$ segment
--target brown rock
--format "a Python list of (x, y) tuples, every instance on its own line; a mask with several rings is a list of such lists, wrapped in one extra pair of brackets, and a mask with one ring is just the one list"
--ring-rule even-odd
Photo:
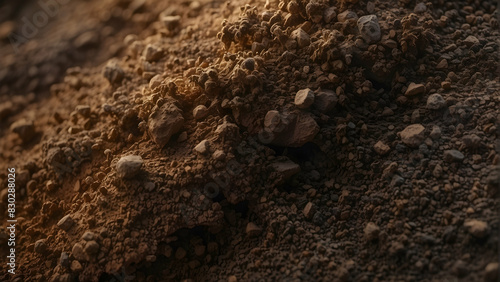
[(388, 153), (390, 151), (390, 147), (383, 142), (382, 141), (378, 141), (374, 146), (373, 148), (376, 153), (380, 155), (384, 155)]
[(262, 232), (262, 228), (258, 226), (254, 223), (253, 222), (249, 222), (246, 227), (246, 233), (248, 237), (255, 237), (259, 236)]
[(401, 138), (402, 142), (408, 146), (414, 148), (419, 146), (425, 139), (425, 128), (420, 124), (412, 124), (399, 133)]
[(421, 94), (425, 92), (425, 86), (422, 84), (416, 84), (412, 82), (408, 87), (405, 93), (405, 96), (413, 96)]
[(310, 219), (312, 218), (314, 214), (316, 209), (313, 203), (312, 202), (308, 202), (305, 207), (304, 206), (303, 212), (306, 218)]
[(172, 103), (167, 102), (159, 108), (156, 105), (153, 109), (152, 113), (149, 118), (148, 125), (148, 130), (149, 134), (153, 140), (158, 146), (163, 147), (167, 144), (172, 136), (177, 133), (181, 130), (184, 124), (184, 119), (182, 115), (182, 111), (176, 106)]

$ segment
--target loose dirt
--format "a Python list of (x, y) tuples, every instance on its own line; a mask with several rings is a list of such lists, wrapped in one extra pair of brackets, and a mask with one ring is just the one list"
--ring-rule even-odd
[[(188, 1), (118, 0), (73, 2), (54, 0), (49, 8), (37, 2), (0, 3), (0, 176), (1, 226), (7, 227), (7, 168), (16, 168), (16, 275), (8, 274), (6, 263), (2, 263), (1, 281), (492, 281), (498, 281), (499, 212), (499, 140), (500, 103), (498, 2), (492, 1), (365, 1), (289, 0)], [(8, 230), (3, 227), (0, 233), (0, 253), (4, 259), (9, 253)], [(46, 22), (34, 16), (46, 13)]]

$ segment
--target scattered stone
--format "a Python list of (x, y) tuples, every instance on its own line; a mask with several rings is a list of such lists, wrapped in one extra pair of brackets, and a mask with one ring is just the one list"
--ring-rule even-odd
[(216, 150), (212, 155), (213, 159), (215, 159), (217, 161), (221, 161), (225, 159), (226, 157), (226, 155), (224, 151), (220, 150)]
[(374, 151), (378, 154), (380, 155), (384, 155), (386, 154), (390, 151), (390, 147), (383, 142), (382, 141), (378, 141), (373, 147)]
[(243, 68), (249, 71), (254, 71), (255, 67), (255, 59), (253, 58), (248, 58), (244, 60), (241, 65), (242, 67)]
[(310, 36), (301, 28), (299, 28), (292, 32), (291, 37), (291, 38), (296, 40), (299, 47), (302, 48), (309, 46), (310, 42)]
[(467, 220), (464, 224), (464, 226), (470, 234), (477, 238), (482, 239), (488, 236), (490, 231), (489, 227), (487, 223), (483, 221), (473, 219), (471, 220)]
[(465, 156), (460, 152), (460, 151), (452, 149), (454, 150), (446, 150), (444, 153), (444, 160), (451, 163), (452, 162), (462, 162)]
[(420, 124), (413, 124), (409, 126), (408, 126), (402, 131), (400, 132), (400, 136), (403, 143), (408, 146), (414, 148), (419, 147), (421, 143), (425, 140), (425, 128)]
[(112, 84), (116, 84), (121, 82), (124, 78), (125, 74), (124, 70), (120, 67), (116, 61), (110, 60), (103, 69), (102, 73), (105, 78)]
[(198, 106), (194, 108), (193, 112), (193, 116), (196, 120), (200, 120), (204, 118), (208, 115), (208, 110), (206, 106), (202, 105), (198, 105)]
[(328, 8), (324, 11), (323, 18), (326, 23), (330, 23), (331, 21), (337, 17), (336, 11), (336, 7), (333, 6)]
[(426, 104), (427, 109), (434, 110), (438, 110), (443, 108), (446, 107), (446, 102), (443, 97), (439, 94), (433, 94), (429, 96), (427, 100), (427, 106)]
[(11, 131), (15, 133), (21, 138), (24, 143), (28, 142), (36, 135), (35, 128), (33, 121), (25, 119), (20, 119), (12, 124), (10, 127)]
[(41, 254), (45, 254), (47, 250), (47, 246), (46, 241), (45, 239), (40, 239), (36, 241), (34, 245), (34, 251), (37, 253)]
[(184, 131), (180, 133), (177, 139), (177, 142), (180, 143), (186, 141), (188, 137), (188, 135), (186, 131)]
[(448, 61), (446, 59), (442, 59), (436, 66), (436, 69), (440, 70), (444, 70), (448, 69)]
[(83, 268), (81, 264), (78, 260), (73, 260), (71, 263), (70, 269), (74, 272), (80, 272), (84, 269)]
[(338, 13), (337, 20), (340, 22), (345, 22), (348, 20), (352, 20), (357, 21), (358, 19), (358, 17), (356, 13), (352, 11), (348, 10), (347, 10), (343, 12), (339, 14)]
[(434, 125), (429, 136), (434, 140), (440, 139), (441, 137), (441, 130), (439, 126), (435, 125)]
[[(285, 118), (286, 120), (283, 127), (278, 126), (269, 134), (265, 136), (259, 136), (261, 142), (284, 147), (301, 147), (305, 144), (312, 141), (319, 131), (319, 127), (315, 120), (307, 113), (301, 113), (297, 114), (291, 114)], [(283, 121), (283, 117), (281, 117), (282, 123)]]
[(90, 258), (91, 258), (98, 253), (100, 247), (98, 243), (96, 241), (92, 240), (87, 242), (83, 250), (88, 256)]
[(89, 231), (87, 231), (81, 236), (82, 240), (89, 241), (93, 240), (96, 236), (93, 232)]
[(154, 89), (161, 85), (163, 81), (163, 79), (162, 75), (158, 74), (151, 78), (150, 82), (149, 83), (149, 88), (153, 90)]
[(83, 250), (83, 246), (79, 243), (75, 243), (72, 249), (72, 254), (74, 258), (80, 261), (85, 261), (86, 259), (86, 258), (85, 254)]
[(117, 164), (116, 163), (117, 176), (123, 179), (130, 179), (134, 177), (138, 174), (141, 169), (143, 164), (143, 160), (140, 156), (136, 155), (126, 155), (128, 156), (121, 157)]
[(472, 36), (469, 36), (463, 41), (466, 46), (470, 48), (471, 47), (475, 45), (480, 43), (477, 37), (470, 35)]
[(421, 94), (425, 92), (425, 86), (422, 84), (416, 84), (412, 82), (408, 87), (405, 93), (405, 96), (413, 96)]
[(314, 102), (315, 98), (314, 93), (311, 89), (307, 88), (308, 89), (303, 89), (298, 91), (296, 94), (294, 102), (297, 107), (301, 109), (305, 109), (310, 107)]
[(484, 278), (485, 282), (497, 282), (499, 279), (499, 263), (497, 262), (491, 262), (485, 267), (484, 274)]
[(418, 14), (424, 13), (427, 9), (427, 7), (425, 3), (423, 2), (421, 2), (417, 4), (414, 9), (414, 12)]
[(368, 16), (364, 16), (360, 17), (357, 23), (358, 29), (361, 35), (366, 42), (366, 43), (371, 44), (380, 41), (381, 37), (381, 32), (377, 16), (375, 15), (366, 15)]
[(145, 189), (150, 192), (154, 190), (156, 187), (155, 183), (153, 182), (148, 181), (148, 182), (145, 183), (144, 186)]
[(262, 232), (262, 228), (258, 226), (254, 223), (253, 222), (249, 222), (246, 227), (246, 233), (248, 237), (255, 237), (259, 236)]
[(308, 202), (304, 208), (303, 211), (304, 214), (307, 219), (311, 219), (313, 216), (316, 210), (316, 208), (312, 202)]
[(333, 109), (337, 104), (338, 100), (337, 96), (335, 92), (331, 90), (319, 90), (317, 94), (315, 95), (314, 100), (314, 106), (318, 111), (322, 113), (326, 113)]
[(443, 81), (441, 84), (441, 87), (445, 90), (450, 90), (451, 88), (451, 82), (447, 81)]
[(437, 164), (433, 170), (432, 175), (433, 173), (433, 176), (437, 178), (441, 178), (443, 174), (443, 169), (441, 165), (439, 164)]
[(182, 115), (182, 111), (176, 106), (172, 103), (167, 102), (159, 108), (156, 105), (149, 118), (148, 125), (148, 132), (153, 140), (159, 147), (163, 147), (169, 142), (171, 137), (182, 129), (185, 120)]
[(206, 154), (210, 151), (210, 147), (211, 145), (209, 140), (202, 140), (194, 149), (195, 151), (202, 155)]
[(373, 222), (369, 222), (365, 227), (364, 229), (364, 233), (365, 237), (368, 241), (372, 241), (377, 240), (380, 232), (380, 228), (374, 223)]
[(89, 118), (91, 114), (91, 109), (89, 105), (77, 105), (75, 111), (83, 117), (85, 118)]
[(164, 15), (160, 14), (160, 20), (166, 28), (170, 31), (174, 31), (180, 24), (181, 16), (177, 15)]
[(274, 170), (282, 175), (284, 180), (286, 180), (290, 178), (301, 171), (301, 169), (299, 165), (289, 160), (288, 161), (278, 162), (271, 164), (271, 166)]
[(151, 62), (157, 61), (163, 57), (163, 52), (162, 48), (156, 45), (152, 44), (148, 44), (145, 48), (143, 52), (143, 56), (146, 61)]
[(70, 266), (69, 261), (69, 255), (65, 252), (61, 252), (60, 261), (59, 259), (59, 264), (64, 267), (68, 267)]
[(71, 216), (72, 215), (66, 215), (58, 221), (57, 226), (62, 229), (62, 230), (67, 231), (73, 226), (74, 222), (74, 221)]
[(475, 149), (480, 147), (481, 143), (481, 138), (475, 134), (471, 134), (463, 136), (462, 141), (462, 142), (466, 148), (471, 149)]

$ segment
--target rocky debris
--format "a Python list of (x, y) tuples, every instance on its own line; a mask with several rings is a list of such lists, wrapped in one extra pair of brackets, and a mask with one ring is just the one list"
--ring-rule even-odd
[(474, 219), (470, 220), (467, 220), (464, 224), (464, 226), (470, 234), (477, 238), (482, 239), (488, 236), (489, 235), (490, 229), (487, 223), (483, 221), (482, 221)]
[(435, 139), (433, 140), (437, 140), (441, 138), (441, 133), (442, 135), (440, 127), (435, 125), (432, 129), (430, 135), (429, 133), (430, 138)]
[(367, 241), (373, 241), (378, 239), (380, 231), (380, 229), (375, 223), (371, 222), (370, 222), (368, 223), (367, 223), (364, 229), (364, 234)]
[(420, 124), (414, 124), (407, 126), (404, 130), (399, 133), (401, 138), (402, 142), (408, 146), (414, 148), (419, 147), (425, 139), (425, 127)]
[(309, 46), (310, 42), (310, 38), (308, 34), (301, 28), (299, 28), (292, 32), (291, 37), (293, 39), (295, 39), (299, 47), (302, 48)]
[(90, 231), (86, 231), (82, 236), (82, 240), (89, 241), (94, 239), (95, 237), (96, 239), (96, 234), (94, 234), (94, 233)]
[(286, 180), (290, 178), (301, 171), (301, 169), (299, 165), (289, 160), (285, 160), (287, 161), (283, 161), (272, 163), (271, 166), (274, 170), (282, 175), (284, 180)]
[(42, 254), (42, 255), (46, 253), (48, 247), (45, 239), (40, 239), (36, 241), (34, 245), (34, 251), (37, 253)]
[(360, 34), (367, 43), (370, 44), (380, 41), (381, 37), (381, 30), (379, 24), (378, 19), (376, 15), (367, 15), (359, 18), (357, 22), (358, 29)]
[(116, 61), (112, 60), (108, 61), (102, 71), (103, 76), (112, 84), (116, 84), (121, 82), (125, 76), (125, 72), (124, 71), (119, 65)]
[(418, 84), (411, 82), (407, 89), (405, 93), (405, 96), (413, 96), (421, 94), (425, 92), (425, 86), (422, 84)]
[(384, 155), (386, 154), (390, 151), (390, 147), (383, 142), (382, 141), (378, 141), (373, 147), (374, 151), (378, 154), (380, 155)]
[(89, 258), (93, 258), (99, 251), (100, 246), (99, 245), (96, 241), (92, 240), (93, 241), (88, 241), (85, 245), (84, 249), (83, 250), (88, 257)]
[(500, 271), (498, 262), (491, 262), (485, 267), (484, 274), (485, 282), (494, 282), (498, 281), (499, 277), (499, 271)]
[(64, 252), (61, 252), (61, 255), (59, 260), (59, 264), (63, 267), (68, 267), (70, 266), (70, 262), (68, 253)]
[(209, 153), (210, 151), (210, 147), (211, 145), (209, 140), (203, 140), (196, 146), (195, 146), (194, 150), (198, 153), (203, 155)]
[(481, 138), (475, 134), (469, 134), (462, 137), (462, 142), (465, 148), (470, 149), (476, 149), (480, 147), (481, 145)]
[(74, 221), (71, 215), (66, 215), (58, 221), (57, 226), (63, 230), (65, 231), (69, 231), (74, 224)]
[(82, 271), (83, 269), (82, 265), (81, 264), (78, 260), (73, 260), (71, 263), (70, 269), (74, 272), (78, 272), (77, 273)]
[(170, 140), (170, 138), (181, 130), (184, 124), (184, 119), (182, 115), (182, 111), (176, 106), (172, 103), (167, 102), (160, 107), (157, 106), (153, 109), (148, 122), (148, 130), (149, 134), (155, 143), (160, 147), (164, 147)]
[(145, 48), (142, 55), (147, 62), (152, 62), (157, 61), (163, 57), (164, 53), (163, 49), (157, 45), (153, 44), (148, 44)]
[(256, 63), (254, 58), (247, 58), (241, 63), (241, 67), (249, 71), (254, 71)]
[(332, 22), (337, 16), (336, 11), (336, 7), (328, 7), (324, 12), (324, 13), (323, 17), (325, 22), (328, 23)]
[(422, 13), (426, 12), (427, 8), (426, 4), (423, 2), (421, 2), (417, 4), (414, 9), (414, 12), (418, 14), (422, 14)]
[(444, 153), (444, 160), (451, 163), (452, 162), (461, 162), (463, 161), (465, 157), (460, 151), (456, 150), (446, 150)]
[(221, 161), (225, 159), (226, 157), (226, 153), (224, 151), (220, 150), (216, 150), (212, 155), (212, 158), (217, 161)]
[(198, 105), (200, 106), (195, 107), (193, 111), (193, 116), (196, 120), (200, 120), (204, 118), (208, 115), (208, 111), (207, 107), (203, 105)]
[(80, 243), (75, 243), (73, 246), (72, 251), (71, 253), (73, 257), (77, 260), (82, 261), (86, 261), (87, 259), (87, 258), (84, 252), (83, 247)]
[(33, 121), (25, 119), (20, 119), (12, 124), (10, 127), (11, 131), (15, 133), (21, 138), (24, 143), (29, 142), (36, 135), (35, 128)]
[(173, 31), (180, 25), (181, 17), (182, 16), (176, 15), (168, 15), (160, 14), (160, 20), (163, 24), (168, 30)]
[(335, 92), (331, 90), (322, 90), (320, 89), (314, 98), (314, 102), (313, 104), (315, 109), (322, 113), (326, 113), (330, 111), (337, 105), (338, 99), (338, 98)]
[(152, 77), (149, 83), (149, 88), (153, 90), (155, 89), (163, 83), (163, 77), (159, 74)]
[(135, 177), (140, 171), (143, 165), (143, 160), (140, 156), (136, 155), (128, 155), (120, 158), (120, 160), (116, 163), (116, 167), (117, 175), (119, 178), (126, 179), (131, 179)]
[[(311, 142), (319, 131), (319, 127), (315, 120), (307, 113), (293, 113), (285, 117), (284, 118), (281, 114), (279, 120), (282, 125), (274, 128), (268, 128), (270, 136), (266, 136), (263, 141), (270, 139), (269, 142), (273, 145), (287, 147), (300, 147), (309, 142)], [(271, 120), (276, 121), (276, 117), (273, 113), (274, 118)], [(270, 120), (269, 116), (266, 120)]]
[(83, 117), (85, 118), (89, 118), (91, 114), (91, 109), (89, 105), (78, 105), (75, 110), (79, 114)]
[(443, 108), (446, 107), (446, 102), (443, 97), (439, 94), (433, 94), (429, 96), (427, 100), (427, 106), (426, 104), (427, 109), (434, 110), (438, 110)]
[(350, 10), (346, 10), (339, 14), (338, 14), (337, 18), (339, 22), (345, 22), (349, 20), (357, 21), (358, 19), (358, 17), (356, 13)]
[(248, 237), (258, 237), (262, 232), (262, 228), (258, 226), (254, 223), (253, 222), (249, 222), (246, 227), (246, 233)]
[(311, 89), (307, 88), (308, 89), (304, 89), (300, 90), (296, 93), (294, 102), (297, 107), (301, 109), (306, 109), (313, 105), (315, 98), (314, 93)]
[(463, 42), (466, 46), (470, 48), (471, 47), (475, 45), (480, 43), (477, 37), (471, 35), (467, 37)]
[(303, 211), (304, 216), (308, 219), (312, 219), (316, 211), (316, 207), (312, 202), (308, 202), (304, 208)]

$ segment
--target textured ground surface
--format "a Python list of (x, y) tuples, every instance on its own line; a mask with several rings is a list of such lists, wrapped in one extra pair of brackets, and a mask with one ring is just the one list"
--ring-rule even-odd
[[(499, 233), (499, 141), (500, 101), (498, 9), (496, 1), (395, 1), (259, 0), (217, 1), (90, 0), (86, 1), (47, 1), (58, 5), (0, 3), (0, 177), (1, 225), (7, 227), (7, 168), (16, 168), (16, 275), (7, 274), (7, 264), (2, 262), (1, 281), (498, 281)], [(0, 252), (3, 262), (9, 253), (7, 228), (0, 231)]]

